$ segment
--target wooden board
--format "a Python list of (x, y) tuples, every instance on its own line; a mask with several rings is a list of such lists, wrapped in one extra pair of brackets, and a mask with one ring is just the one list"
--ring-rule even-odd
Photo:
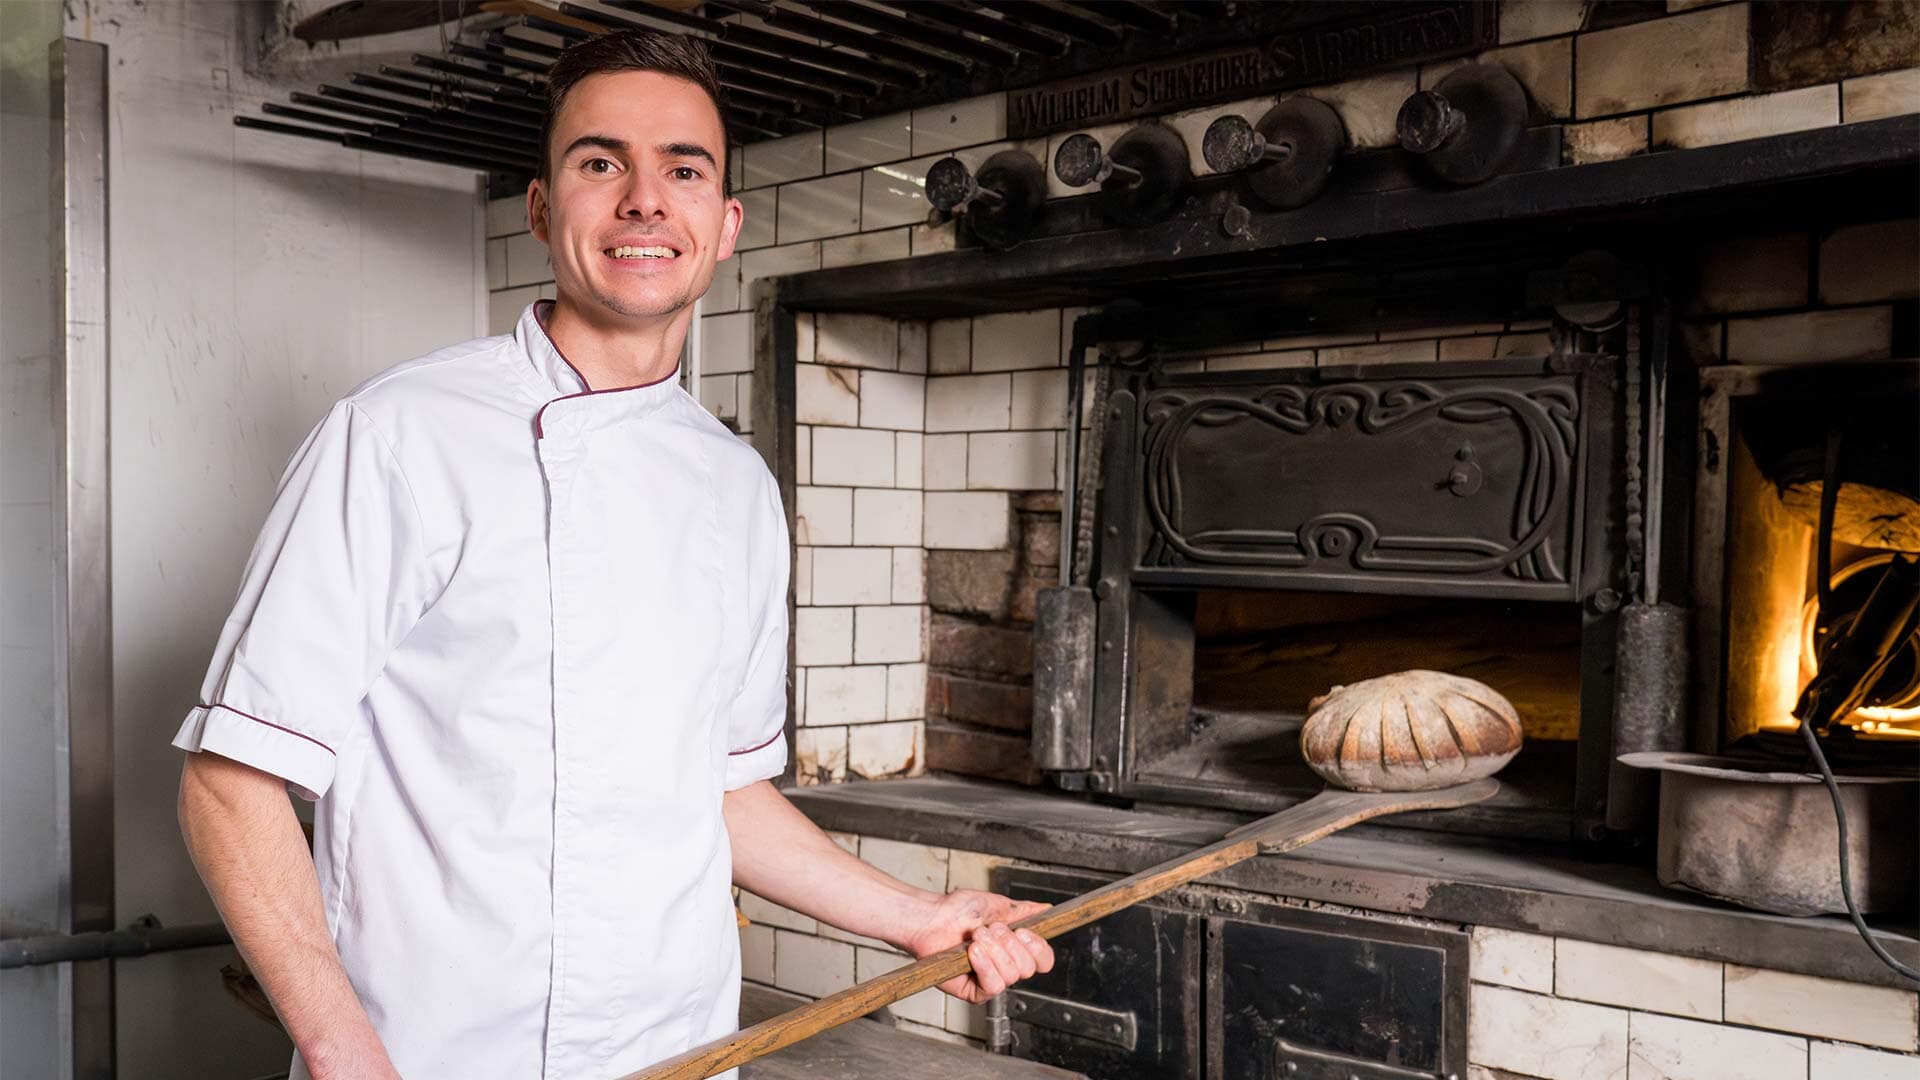
[[(856, 1020), (742, 1066), (741, 1080), (1086, 1080), (1083, 1074), (910, 1034), (873, 1020)], [(743, 1026), (753, 1025), (808, 1003), (806, 999), (750, 985), (743, 987), (740, 1020)]]

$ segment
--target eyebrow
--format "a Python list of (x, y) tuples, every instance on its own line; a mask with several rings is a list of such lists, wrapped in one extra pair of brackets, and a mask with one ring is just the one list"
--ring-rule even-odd
[(718, 167), (716, 160), (711, 152), (699, 144), (682, 142), (674, 142), (661, 145), (655, 148), (664, 156), (681, 157), (692, 157), (704, 160), (711, 166)]
[[(606, 135), (588, 134), (576, 138), (561, 155), (563, 159), (583, 147), (596, 147), (619, 153), (626, 153), (631, 145), (625, 140)], [(713, 154), (706, 148), (696, 143), (684, 142), (671, 142), (658, 145), (655, 149), (664, 156), (700, 158), (717, 169), (718, 164)]]

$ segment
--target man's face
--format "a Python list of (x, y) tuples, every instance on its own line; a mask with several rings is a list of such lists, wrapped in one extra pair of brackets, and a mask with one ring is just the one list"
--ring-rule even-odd
[(682, 311), (708, 289), (716, 263), (730, 256), (742, 219), (741, 204), (723, 194), (724, 136), (719, 116), (707, 94), (693, 82), (654, 72), (630, 71), (590, 76), (573, 86), (553, 124), (549, 178), (529, 186), (528, 201), (532, 233), (549, 248), (558, 293), (585, 309), (635, 319), (655, 319)]

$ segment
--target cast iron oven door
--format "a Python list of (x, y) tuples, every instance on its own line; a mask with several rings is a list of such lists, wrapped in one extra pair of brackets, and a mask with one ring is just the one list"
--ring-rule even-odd
[(1614, 583), (1611, 526), (1615, 357), (1574, 355), (1487, 363), (1167, 374), (1154, 365), (1122, 374), (1109, 402), (1099, 501), (1093, 789), (1137, 797), (1272, 810), (1319, 787), (1298, 759), (1297, 730), (1311, 698), (1334, 685), (1418, 666), (1479, 678), (1509, 697), (1529, 723), (1529, 747), (1509, 771), (1499, 805), (1447, 819), (1455, 829), (1469, 818), (1492, 831), (1564, 839), (1583, 797), (1589, 815), (1598, 808), (1611, 718), (1611, 606), (1587, 601)]

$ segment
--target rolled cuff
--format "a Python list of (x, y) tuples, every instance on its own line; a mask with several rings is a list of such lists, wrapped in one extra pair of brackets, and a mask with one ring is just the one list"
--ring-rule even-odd
[(191, 709), (171, 745), (190, 752), (211, 752), (284, 779), (295, 794), (309, 801), (316, 801), (326, 792), (335, 774), (337, 762), (335, 751), (313, 738), (223, 705), (204, 705)]
[(737, 790), (759, 781), (779, 776), (787, 764), (788, 752), (783, 723), (774, 729), (773, 736), (759, 745), (730, 752), (726, 759), (723, 782), (726, 790)]

